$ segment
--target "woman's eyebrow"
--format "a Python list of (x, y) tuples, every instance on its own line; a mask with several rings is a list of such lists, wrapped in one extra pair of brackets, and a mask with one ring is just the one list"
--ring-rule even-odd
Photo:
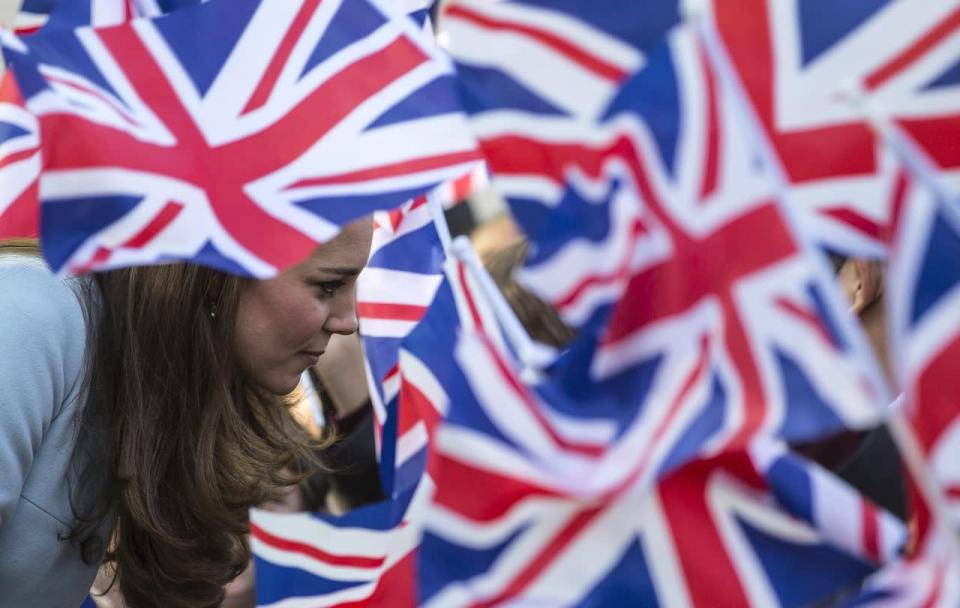
[(326, 267), (322, 266), (318, 269), (324, 272), (336, 274), (356, 276), (361, 272), (362, 268), (346, 267)]

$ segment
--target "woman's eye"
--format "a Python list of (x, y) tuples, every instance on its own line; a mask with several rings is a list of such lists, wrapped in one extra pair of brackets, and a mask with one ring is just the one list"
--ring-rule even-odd
[(330, 296), (334, 295), (339, 288), (343, 286), (343, 281), (338, 280), (336, 281), (328, 281), (318, 282), (314, 284), (319, 288), (320, 293), (325, 296)]

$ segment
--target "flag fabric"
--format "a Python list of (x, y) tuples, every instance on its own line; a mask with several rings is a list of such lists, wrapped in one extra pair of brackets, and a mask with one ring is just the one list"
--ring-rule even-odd
[(373, 408), (381, 470), (381, 484), (387, 497), (394, 494), (395, 460), (397, 436), (399, 387), (399, 354), (401, 342), (416, 326), (426, 313), (443, 280), (444, 253), (427, 197), (418, 198), (392, 211), (375, 213), (373, 242), (368, 265), (358, 279), (357, 310), (363, 344), (366, 375)]
[[(19, 35), (34, 33), (49, 22), (52, 28), (70, 29), (87, 25), (98, 26), (106, 26), (119, 24), (137, 17), (154, 17), (181, 9), (197, 5), (208, 0), (71, 0), (63, 2), (56, 0), (25, 0), (17, 16), (14, 31)], [(429, 15), (434, 3), (428, 0), (398, 0), (398, 6), (426, 31), (431, 29)]]
[[(926, 491), (940, 492), (947, 512), (934, 508), (918, 480), (911, 488), (917, 515), (918, 554), (927, 554), (926, 543), (938, 544), (937, 534), (954, 535), (960, 520), (960, 473), (956, 465), (960, 450), (960, 408), (954, 396), (960, 387), (960, 285), (960, 273), (955, 262), (960, 252), (960, 217), (955, 202), (940, 199), (928, 185), (915, 178), (907, 178), (904, 188), (904, 201), (894, 215), (896, 226), (887, 278), (887, 308), (893, 369), (904, 392), (903, 415), (933, 484)], [(936, 521), (940, 517), (948, 517), (948, 522)]]
[(38, 121), (26, 108), (11, 74), (5, 73), (0, 86), (0, 239), (13, 238), (35, 238), (39, 235), (38, 184), (37, 180), (41, 165)]
[[(431, 471), (436, 487), (419, 552), (420, 600), (424, 606), (548, 605), (553, 606), (659, 605), (680, 606), (802, 606), (856, 586), (876, 565), (894, 556), (905, 538), (904, 528), (893, 516), (877, 509), (835, 478), (768, 443), (690, 463), (663, 479), (651, 493), (631, 479), (604, 495), (583, 495), (593, 473), (563, 463), (562, 451), (587, 453), (604, 442), (603, 428), (594, 421), (572, 423), (521, 391), (515, 369), (481, 336), (466, 333), (458, 341), (455, 358), (467, 385), (444, 385), (451, 405), (431, 445)], [(503, 375), (512, 376), (510, 393), (504, 390)]]
[(883, 568), (869, 578), (860, 591), (839, 605), (843, 608), (911, 608), (915, 607), (934, 608), (951, 608), (960, 604), (960, 570), (955, 563), (945, 559), (924, 558), (915, 560), (894, 562)]
[(790, 198), (811, 234), (830, 247), (850, 254), (877, 255), (885, 252), (898, 191), (898, 161), (875, 134), (873, 120), (890, 120), (911, 138), (956, 190), (960, 187), (960, 157), (954, 144), (960, 133), (960, 8), (955, 3), (932, 0), (896, 0), (876, 2), (847, 2), (754, 0), (716, 1), (703, 4), (722, 41), (791, 184)]
[(422, 516), (430, 491), (430, 480), (400, 495), (375, 504), (360, 507), (342, 516), (301, 513), (296, 514), (276, 513), (255, 509), (251, 511), (251, 544), (254, 555), (254, 571), (258, 606), (273, 608), (297, 608), (387, 606), (399, 608), (412, 608), (417, 605), (414, 572), (416, 548), (421, 534)]
[(57, 0), (24, 0), (21, 5), (15, 19), (13, 26), (13, 31), (19, 35), (25, 35), (30, 34), (40, 29), (47, 21), (51, 12), (57, 3)]
[(535, 250), (521, 274), (528, 285), (581, 327), (581, 335), (554, 371), (570, 415), (585, 414), (579, 403), (602, 404), (615, 424), (616, 449), (604, 450), (613, 479), (627, 475), (616, 455), (627, 449), (645, 467), (644, 478), (651, 480), (692, 458), (744, 447), (757, 435), (776, 435), (791, 441), (809, 440), (848, 428), (876, 425), (885, 389), (874, 367), (865, 362), (863, 343), (844, 308), (823, 260), (797, 240), (777, 201), (769, 172), (753, 146), (728, 84), (718, 79), (690, 27), (673, 30), (662, 46), (647, 53), (645, 67), (627, 82), (598, 123), (530, 119), (501, 132), (498, 121), (472, 115), (494, 179), (510, 198), (513, 212), (530, 236)]
[(71, 29), (83, 26), (105, 27), (122, 23), (138, 17), (155, 17), (198, 4), (207, 0), (68, 0), (62, 2), (58, 0), (24, 0), (17, 15), (13, 29), (16, 34), (21, 36), (36, 33), (42, 26), (51, 29)]
[(122, 24), (136, 18), (144, 17), (148, 18), (157, 17), (180, 9), (200, 5), (204, 0), (64, 0), (49, 3), (48, 18), (42, 25), (47, 29), (64, 29), (69, 30), (84, 26), (105, 27)]
[(408, 15), (420, 28), (432, 35), (433, 29), (431, 15), (437, 0), (395, 0), (401, 11)]
[(450, 42), (450, 52), (456, 60), (464, 106), (469, 113), (490, 112), (489, 118), (508, 124), (521, 124), (528, 117), (544, 117), (591, 119), (598, 117), (616, 93), (619, 84), (643, 64), (646, 49), (656, 44), (667, 30), (679, 21), (679, 3), (671, 0), (647, 4), (625, 19), (622, 5), (612, 0), (586, 2), (582, 0), (485, 2), (478, 0), (459, 0), (444, 7), (441, 25)]
[[(386, 393), (381, 383), (395, 372), (400, 344), (425, 314), (442, 280), (444, 253), (426, 196), (411, 201), (392, 211), (376, 212), (373, 216), (374, 232), (368, 265), (358, 279), (357, 300), (357, 311), (366, 359), (376, 384), (373, 388), (382, 404)], [(377, 417), (381, 423), (385, 417), (382, 407), (376, 407)]]
[(27, 108), (40, 119), (44, 165), (40, 180), (41, 228), (45, 256), (53, 269), (65, 273), (185, 259), (260, 278), (296, 262), (350, 221), (378, 209), (390, 209), (470, 169), (477, 156), (452, 92), (450, 65), (410, 22), (379, 1), (279, 4), (250, 0), (235, 2), (208, 2), (190, 11), (99, 30), (87, 28), (7, 39), (8, 56)]
[[(573, 137), (596, 138), (601, 130), (594, 127), (627, 78), (645, 63), (647, 54), (680, 19), (678, 3), (670, 1), (648, 4), (637, 18), (623, 19), (622, 7), (613, 2), (588, 3), (577, 0), (550, 2), (531, 0), (492, 3), (474, 0), (459, 0), (446, 5), (440, 22), (456, 64), (459, 95), (488, 163), (493, 186), (506, 197), (514, 218), (536, 246), (539, 270), (520, 274), (519, 280), (560, 310), (570, 324), (579, 325), (585, 314), (577, 314), (575, 304), (561, 301), (570, 286), (583, 280), (592, 286), (590, 293), (610, 292), (609, 282), (592, 275), (610, 275), (623, 256), (625, 235), (601, 235), (602, 226), (584, 236), (585, 226), (595, 225), (558, 205), (563, 185), (554, 183), (541, 167), (513, 167), (517, 156), (534, 156), (563, 173), (563, 159), (552, 159), (548, 143)], [(575, 263), (554, 254), (573, 238), (587, 236), (568, 258), (581, 258)], [(563, 269), (550, 274), (549, 268)]]
[(394, 493), (401, 493), (417, 485), (426, 471), (430, 437), (445, 414), (450, 399), (443, 387), (449, 384), (449, 374), (458, 374), (458, 368), (451, 363), (453, 341), (460, 332), (481, 329), (496, 338), (501, 348), (506, 348), (494, 314), (481, 292), (476, 279), (463, 263), (449, 258), (443, 265), (444, 279), (438, 288), (429, 309), (419, 323), (402, 342), (395, 374), (388, 381), (391, 390), (384, 444), (387, 448), (382, 452), (381, 476)]
[(960, 603), (960, 538), (957, 533), (960, 517), (960, 477), (956, 464), (960, 448), (960, 410), (956, 402), (960, 334), (960, 278), (955, 261), (960, 252), (960, 217), (954, 200), (945, 200), (925, 176), (902, 174), (898, 177), (900, 194), (890, 214), (891, 238), (885, 290), (887, 297), (886, 312), (890, 338), (891, 367), (904, 397), (896, 415), (906, 422), (901, 431), (906, 435), (907, 449), (916, 449), (907, 478), (907, 491), (911, 510), (911, 539), (903, 560), (890, 565), (871, 577), (861, 592), (844, 605), (849, 607), (954, 606)]
[[(14, 33), (23, 36), (35, 33), (42, 27), (49, 29), (71, 29), (87, 25), (102, 27), (123, 23), (137, 17), (154, 17), (182, 8), (199, 4), (202, 0), (73, 0), (61, 3), (56, 0), (25, 0), (17, 14), (13, 28)], [(8, 198), (5, 203), (0, 203), (0, 238), (28, 237), (35, 238), (39, 236), (39, 224), (40, 210), (38, 196), (39, 162), (33, 162), (29, 173), (23, 165), (10, 178), (0, 175), (5, 191), (16, 193), (16, 198)], [(11, 92), (2, 96), (15, 104), (20, 92)], [(19, 159), (14, 157), (3, 162), (14, 163)], [(13, 180), (8, 188), (7, 179)], [(2, 152), (4, 158), (9, 153)], [(36, 139), (36, 126), (33, 135)]]

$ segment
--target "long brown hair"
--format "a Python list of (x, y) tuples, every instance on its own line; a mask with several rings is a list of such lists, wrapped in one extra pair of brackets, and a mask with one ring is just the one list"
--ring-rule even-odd
[[(178, 264), (116, 270), (98, 274), (86, 283), (83, 298), (89, 322), (87, 402), (79, 416), (73, 463), (77, 466), (71, 485), (76, 522), (66, 538), (76, 542), (97, 534), (107, 523), (112, 532), (107, 559), (114, 562), (117, 583), (130, 606), (202, 607), (219, 605), (224, 587), (250, 560), (248, 508), (271, 498), (303, 477), (303, 463), (314, 465), (316, 444), (292, 419), (283, 399), (249, 383), (239, 369), (233, 346), (238, 301), (246, 280), (204, 267)], [(27, 241), (0, 245), (0, 251), (28, 253), (37, 249)]]
[(487, 255), (483, 258), (484, 265), (524, 328), (533, 339), (544, 344), (560, 348), (566, 346), (575, 336), (574, 330), (565, 324), (555, 310), (548, 304), (521, 286), (514, 278), (515, 271), (523, 265), (527, 255), (528, 245), (525, 240), (519, 240)]

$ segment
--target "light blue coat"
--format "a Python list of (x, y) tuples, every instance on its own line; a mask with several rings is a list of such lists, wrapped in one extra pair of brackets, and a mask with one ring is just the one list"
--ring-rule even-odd
[(84, 563), (80, 551), (96, 557), (105, 538), (91, 539), (85, 548), (59, 540), (72, 520), (66, 480), (76, 433), (75, 415), (84, 402), (83, 378), (86, 337), (84, 315), (73, 284), (54, 277), (41, 261), (20, 256), (0, 255), (0, 608), (48, 607), (79, 608), (95, 576), (97, 566)]

